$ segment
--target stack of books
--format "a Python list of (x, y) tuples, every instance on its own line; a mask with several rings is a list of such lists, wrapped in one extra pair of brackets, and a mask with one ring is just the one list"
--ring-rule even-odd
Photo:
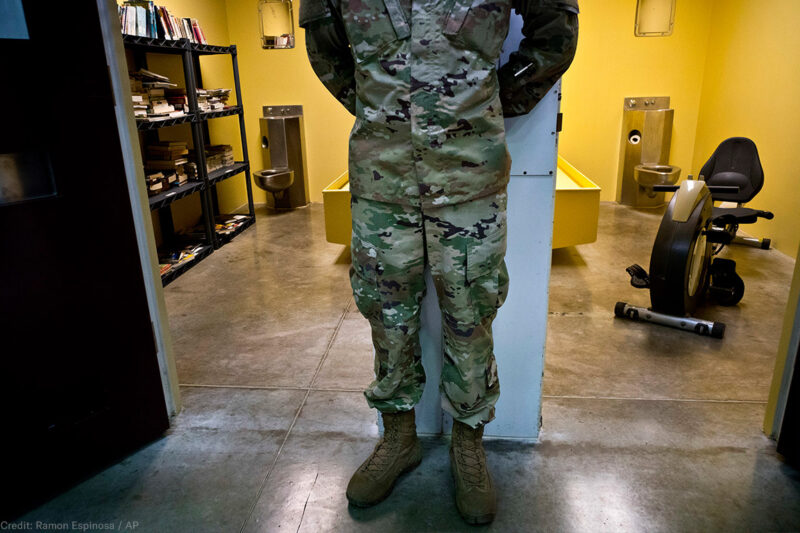
[(170, 270), (180, 265), (194, 260), (197, 254), (201, 249), (203, 245), (197, 244), (187, 246), (181, 250), (179, 250), (172, 252), (158, 253), (161, 273), (162, 276)]
[(222, 235), (233, 234), (234, 232), (251, 217), (244, 215), (217, 215), (215, 218), (215, 233)]
[(138, 72), (131, 74), (131, 87), (135, 118), (150, 121), (155, 121), (184, 116), (189, 109), (184, 100), (176, 100), (177, 106), (170, 103), (166, 95), (166, 91), (181, 91), (185, 94), (185, 90), (176, 88), (176, 84), (170, 82), (168, 77), (141, 68)]
[(206, 145), (206, 158), (207, 162), (211, 161), (218, 168), (230, 166), (234, 164), (233, 146), (229, 145)]
[(154, 1), (138, 0), (126, 0), (123, 5), (117, 6), (123, 34), (168, 40), (189, 39), (192, 43), (207, 44), (204, 34), (197, 20), (192, 18), (179, 18), (169, 13), (167, 8), (154, 5)]
[(229, 107), (227, 103), (231, 89), (218, 88), (216, 89), (206, 89), (198, 88), (197, 91), (198, 109), (202, 112), (215, 111), (224, 109)]
[(175, 108), (175, 110), (182, 110), (185, 112), (189, 112), (188, 98), (186, 94), (186, 90), (183, 88), (165, 88), (165, 95), (167, 102)]
[(148, 193), (154, 195), (165, 191), (174, 186), (184, 185), (190, 178), (196, 178), (196, 166), (187, 159), (189, 152), (185, 141), (160, 141), (146, 146), (146, 156), (145, 165)]
[(154, 196), (163, 192), (169, 187), (169, 182), (165, 178), (164, 174), (160, 172), (146, 174), (146, 181), (148, 196)]
[[(206, 145), (205, 147), (206, 163), (207, 173), (232, 165), (236, 162), (234, 160), (233, 149), (231, 145)], [(189, 159), (196, 163), (197, 161), (197, 153), (193, 150), (189, 152)]]
[(147, 119), (148, 110), (150, 107), (149, 95), (145, 92), (141, 86), (141, 82), (139, 80), (137, 88), (136, 82), (137, 80), (131, 79), (132, 99), (135, 119)]

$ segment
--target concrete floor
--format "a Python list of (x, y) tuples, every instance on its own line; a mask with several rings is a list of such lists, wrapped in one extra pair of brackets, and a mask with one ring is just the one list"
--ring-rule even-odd
[[(360, 390), (373, 377), (368, 325), (355, 310), (347, 277), (349, 258), (343, 247), (325, 242), (322, 205), (277, 215), (260, 210), (256, 225), (165, 289), (184, 408), (164, 437), (21, 518), (25, 520), (139, 521), (139, 531), (468, 531), (454, 508), (446, 439), (426, 439), (423, 465), (399, 481), (390, 499), (368, 510), (349, 509), (343, 493), (349, 476), (372, 449), (378, 434), (374, 414), (366, 405)], [(636, 261), (646, 267), (660, 215), (603, 203), (597, 243), (554, 251), (541, 439), (536, 446), (495, 440), (486, 445), (499, 496), (499, 513), (490, 531), (800, 531), (800, 473), (784, 464), (760, 430), (794, 261), (778, 252), (738, 247), (725, 253), (736, 258), (748, 292), (737, 308), (704, 308), (697, 315), (729, 323), (724, 341), (612, 318), (616, 300), (647, 305), (648, 293), (631, 288), (624, 268)]]

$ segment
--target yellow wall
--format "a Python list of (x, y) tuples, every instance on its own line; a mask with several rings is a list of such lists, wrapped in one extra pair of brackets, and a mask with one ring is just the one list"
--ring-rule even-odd
[[(670, 162), (682, 168), (682, 177), (696, 173), (719, 142), (730, 135), (750, 136), (757, 143), (765, 169), (766, 185), (753, 206), (773, 210), (777, 219), (745, 228), (748, 232), (772, 237), (776, 247), (792, 255), (800, 243), (800, 230), (793, 214), (800, 212), (800, 193), (795, 192), (796, 173), (789, 163), (795, 147), (788, 145), (800, 134), (800, 104), (792, 91), (800, 86), (800, 64), (796, 50), (800, 50), (800, 9), (796, 0), (769, 0), (757, 3), (745, 0), (678, 0), (674, 32), (670, 37), (634, 37), (635, 0), (582, 0), (579, 44), (575, 60), (563, 80), (564, 129), (560, 138), (559, 153), (603, 188), (602, 200), (615, 200), (623, 99), (627, 96), (670, 96), (675, 113)], [(306, 56), (304, 30), (296, 26), (300, 3), (294, 2), (295, 49), (266, 51), (260, 48), (256, 0), (167, 0), (163, 3), (177, 14), (198, 18), (210, 42), (217, 44), (237, 44), (249, 153), (254, 171), (262, 167), (258, 120), (263, 105), (304, 105), (309, 187), (313, 201), (322, 201), (322, 189), (347, 168), (347, 141), (354, 118), (328, 93), (313, 72)], [(228, 57), (202, 57), (204, 86), (233, 87)], [(227, 212), (246, 203), (244, 180), (235, 177), (219, 186), (221, 208)], [(212, 142), (233, 144), (240, 158), (236, 118), (211, 120)], [(267, 193), (253, 186), (255, 202), (265, 202)]]
[(684, 178), (692, 164), (702, 81), (711, 17), (712, 0), (678, 0), (673, 35), (666, 37), (634, 37), (635, 0), (581, 0), (580, 28), (578, 49), (572, 65), (563, 78), (562, 93), (563, 130), (559, 142), (559, 154), (602, 188), (601, 200), (614, 201), (616, 195), (623, 101), (626, 96), (669, 96), (675, 112), (670, 163), (680, 167)]
[[(189, 17), (196, 18), (200, 24), (209, 44), (227, 45), (231, 43), (228, 32), (228, 24), (226, 8), (224, 0), (163, 0), (157, 3), (165, 7), (178, 17)], [(216, 88), (221, 87), (233, 89), (234, 85), (232, 66), (230, 56), (225, 55), (200, 57), (200, 62), (203, 86), (207, 88)], [(242, 156), (237, 117), (232, 116), (209, 121), (210, 142), (214, 144), (231, 144), (234, 148), (235, 159), (240, 160)], [(240, 207), (247, 202), (245, 179), (240, 175), (220, 183), (217, 187), (220, 210), (225, 213)], [(165, 129), (162, 138), (169, 138), (170, 133)], [(182, 70), (176, 79), (182, 80)], [(231, 103), (236, 100), (232, 92)], [(177, 68), (182, 68), (178, 59)], [(178, 58), (167, 58), (166, 61)]]
[[(302, 104), (304, 111), (309, 188), (312, 201), (322, 202), (322, 189), (347, 169), (348, 138), (354, 119), (327, 91), (311, 69), (305, 49), (304, 29), (298, 27), (299, 2), (294, 1), (295, 48), (286, 50), (263, 50), (260, 45), (260, 33), (256, 0), (166, 0), (159, 2), (179, 16), (190, 16), (198, 19), (210, 44), (236, 44), (237, 48), (249, 154), (253, 171), (263, 168), (259, 126), (262, 106)], [(210, 56), (201, 58), (204, 86), (209, 87), (233, 87), (229, 56)], [(229, 211), (246, 203), (246, 191), (243, 178), (238, 177), (227, 180), (217, 187), (222, 211)], [(233, 144), (237, 159), (241, 156), (238, 140), (238, 123), (235, 117), (216, 119), (210, 122), (212, 142)], [(164, 58), (153, 64), (179, 76), (180, 63), (173, 58)], [(253, 185), (254, 202), (265, 203), (267, 193)], [(184, 210), (178, 209), (175, 214), (179, 217)]]
[(798, 140), (800, 136), (800, 23), (800, 3), (795, 0), (767, 0), (756, 2), (749, 0), (718, 0), (715, 4), (703, 85), (693, 167), (697, 172), (719, 143), (728, 137), (742, 136), (751, 138), (757, 145), (765, 176), (764, 188), (749, 206), (774, 212), (775, 219), (744, 227), (744, 231), (753, 235), (772, 238), (774, 246), (793, 257), (800, 243), (800, 173), (798, 169)]
[[(348, 136), (355, 119), (327, 91), (315, 75), (308, 61), (305, 45), (304, 29), (297, 27), (300, 2), (294, 1), (295, 49), (265, 50), (261, 49), (257, 4), (256, 0), (226, 0), (228, 27), (231, 42), (237, 44), (247, 129), (248, 147), (253, 169), (263, 168), (258, 120), (263, 105), (282, 105), (303, 104), (309, 187), (312, 201), (322, 202), (322, 189), (347, 169)], [(255, 202), (265, 202), (267, 193), (254, 187)]]

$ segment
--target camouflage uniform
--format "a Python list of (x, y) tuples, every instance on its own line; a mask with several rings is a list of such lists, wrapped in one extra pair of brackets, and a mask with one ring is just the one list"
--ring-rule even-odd
[[(351, 282), (357, 307), (370, 320), (376, 352), (376, 379), (365, 392), (369, 403), (383, 412), (407, 411), (419, 400), (424, 382), (418, 338), (420, 305), (424, 292), (423, 266), (430, 265), (442, 312), (444, 334), (443, 407), (457, 419), (474, 427), (492, 420), (499, 388), (492, 349), (491, 322), (507, 294), (508, 276), (504, 260), (506, 241), (505, 209), (511, 159), (505, 141), (504, 118), (528, 113), (566, 70), (574, 54), (577, 37), (577, 0), (301, 0), (300, 25), (306, 29), (306, 45), (312, 67), (324, 85), (356, 118), (349, 140), (349, 172), (353, 222)], [(495, 66), (507, 34), (512, 6), (524, 19), (522, 43), (499, 70)]]

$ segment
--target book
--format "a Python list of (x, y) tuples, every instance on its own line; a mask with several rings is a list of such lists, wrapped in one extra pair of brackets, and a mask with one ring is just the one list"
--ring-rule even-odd
[(156, 20), (155, 6), (153, 1), (148, 1), (149, 29), (149, 37), (154, 38), (158, 37), (157, 25)]
[(136, 35), (143, 37), (148, 37), (147, 26), (147, 12), (143, 6), (135, 6), (136, 14)]
[(137, 35), (137, 31), (136, 26), (137, 15), (135, 6), (125, 6), (127, 15), (126, 22), (126, 32), (130, 35)]
[(174, 111), (174, 107), (171, 105), (165, 103), (163, 104), (152, 105), (152, 114), (159, 114), (168, 113)]
[(175, 170), (184, 164), (188, 162), (188, 160), (184, 158), (173, 160), (168, 161), (160, 160), (147, 160), (144, 165), (146, 169), (157, 170)]
[(142, 77), (149, 78), (159, 81), (169, 81), (169, 77), (154, 72), (146, 69), (140, 68), (135, 74)]
[(142, 81), (142, 85), (147, 88), (168, 88), (177, 87), (177, 84), (169, 82), (161, 81)]
[[(232, 165), (236, 162), (234, 160), (233, 149), (231, 145), (205, 145), (205, 156), (207, 172), (212, 172)], [(191, 150), (188, 157), (193, 163), (197, 164), (197, 155), (195, 150)]]
[(204, 34), (197, 20), (193, 18), (191, 20), (193, 29), (196, 33), (198, 40), (201, 44), (208, 44)]
[(189, 40), (193, 43), (197, 42), (192, 31), (191, 26), (190, 20), (187, 18), (181, 18), (180, 20), (182, 32)]
[(158, 253), (160, 264), (167, 264), (175, 266), (194, 260), (196, 256), (196, 254), (200, 252), (203, 246), (199, 244), (191, 244), (180, 250), (161, 252)]
[(214, 89), (207, 89), (197, 88), (197, 95), (198, 109), (202, 112), (221, 110), (229, 107), (227, 104), (231, 89), (220, 88)]
[(164, 12), (164, 8), (156, 6), (156, 13), (158, 21), (158, 30), (158, 37), (167, 40), (172, 40), (171, 31), (170, 33)]
[(245, 223), (250, 217), (245, 215), (227, 215), (221, 214), (215, 216), (215, 229), (216, 233), (225, 235), (234, 233), (237, 229)]
[(147, 187), (148, 195), (153, 196), (159, 194), (165, 189), (163, 173), (159, 172), (147, 175), (145, 179)]
[(152, 0), (126, 0), (122, 5), (118, 6), (118, 11), (122, 32), (131, 35), (168, 40), (187, 39), (194, 43), (207, 44), (202, 28), (197, 19), (186, 17), (177, 17), (165, 7), (156, 5)]

